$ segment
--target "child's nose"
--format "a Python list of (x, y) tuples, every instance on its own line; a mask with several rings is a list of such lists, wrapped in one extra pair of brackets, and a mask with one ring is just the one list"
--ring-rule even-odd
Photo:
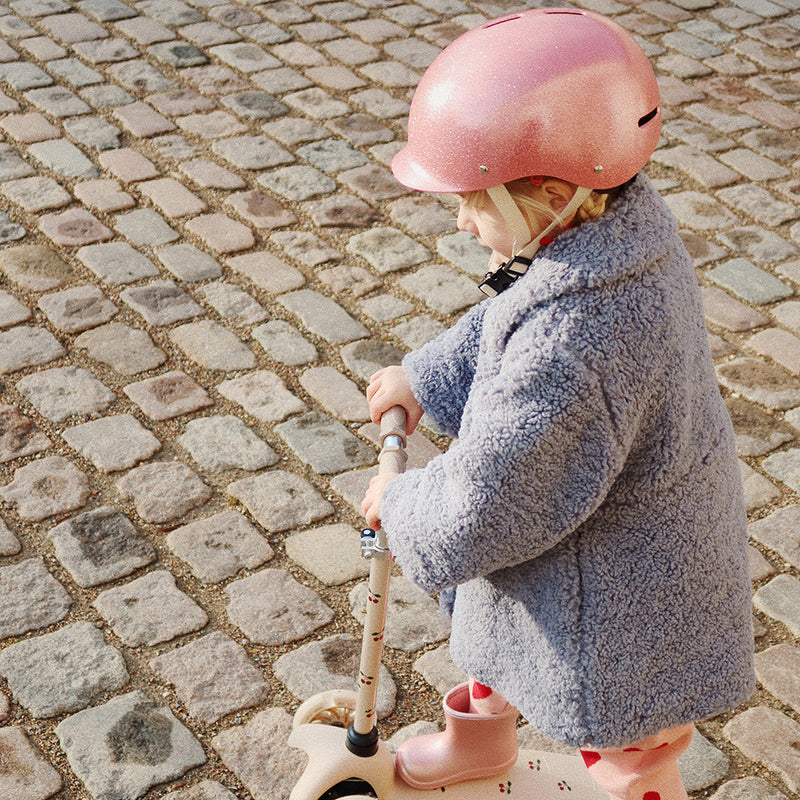
[(459, 208), (457, 219), (457, 228), (462, 231), (472, 233), (477, 235), (477, 228), (468, 209), (462, 204)]

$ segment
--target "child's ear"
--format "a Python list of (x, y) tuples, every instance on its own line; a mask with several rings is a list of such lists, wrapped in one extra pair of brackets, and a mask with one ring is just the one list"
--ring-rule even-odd
[(543, 181), (541, 188), (542, 196), (543, 201), (548, 204), (554, 212), (559, 213), (566, 207), (571, 200), (575, 192), (576, 187), (572, 184), (562, 180), (554, 178), (548, 178)]

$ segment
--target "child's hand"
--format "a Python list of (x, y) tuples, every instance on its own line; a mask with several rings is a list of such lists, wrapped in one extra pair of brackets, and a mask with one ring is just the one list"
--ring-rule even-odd
[(366, 394), (369, 406), (371, 419), (375, 424), (379, 424), (382, 414), (390, 408), (398, 405), (405, 409), (407, 416), (406, 428), (408, 436), (414, 431), (424, 412), (414, 396), (406, 376), (405, 369), (401, 366), (392, 366), (381, 369), (372, 375)]
[(397, 473), (381, 473), (371, 479), (369, 487), (361, 504), (361, 508), (368, 526), (374, 530), (378, 530), (381, 526), (380, 511), (382, 499), (382, 494), (385, 487), (391, 480), (397, 477)]

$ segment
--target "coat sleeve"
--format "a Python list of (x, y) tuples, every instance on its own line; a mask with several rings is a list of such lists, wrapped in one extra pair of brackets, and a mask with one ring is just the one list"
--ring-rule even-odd
[(463, 412), (472, 384), (475, 372), (485, 304), (481, 303), (471, 309), (452, 327), (419, 349), (406, 356), (402, 362), (415, 397), (425, 411), (442, 431), (451, 436), (457, 436)]
[(529, 336), (515, 334), (509, 339), (500, 369), (495, 378), (474, 383), (458, 444), (421, 469), (411, 470), (392, 481), (385, 489), (382, 505), (382, 522), (393, 551), (406, 576), (431, 593), (534, 558), (552, 547), (589, 517), (602, 502), (624, 463), (626, 447), (610, 410), (600, 377), (556, 344), (532, 351)]

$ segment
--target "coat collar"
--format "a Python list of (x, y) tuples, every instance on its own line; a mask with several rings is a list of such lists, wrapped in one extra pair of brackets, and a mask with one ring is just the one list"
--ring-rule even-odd
[(526, 307), (585, 290), (593, 290), (642, 275), (653, 268), (653, 264), (672, 248), (678, 226), (671, 212), (648, 178), (641, 172), (623, 191), (606, 213), (596, 219), (564, 232), (534, 258), (525, 275), (501, 295), (489, 301), (493, 306)]

